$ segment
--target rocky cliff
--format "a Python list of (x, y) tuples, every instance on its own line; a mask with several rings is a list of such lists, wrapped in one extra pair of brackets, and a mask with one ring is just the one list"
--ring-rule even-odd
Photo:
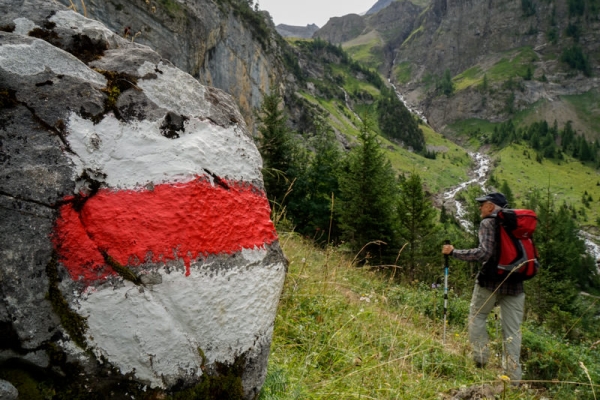
[(189, 1), (169, 0), (161, 1), (151, 0), (115, 1), (85, 0), (85, 10), (78, 1), (60, 0), (66, 7), (76, 3), (77, 11), (102, 22), (111, 30), (137, 43), (148, 45), (179, 68), (187, 72), (204, 84), (222, 89), (234, 98), (248, 126), (253, 127), (254, 119), (253, 110), (261, 105), (263, 96), (277, 86), (285, 74), (278, 56), (274, 27), (268, 14), (255, 14), (246, 3), (233, 0), (195, 0)]
[[(553, 122), (554, 118), (561, 126), (569, 120), (573, 121), (575, 128), (585, 134), (598, 130), (591, 124), (582, 120), (564, 99), (564, 95), (579, 95), (598, 90), (600, 13), (592, 2), (502, 0), (498, 1), (446, 0), (433, 0), (428, 3), (413, 1), (394, 1), (378, 12), (362, 17), (352, 15), (341, 18), (344, 23), (332, 20), (314, 35), (339, 44), (370, 66), (379, 66), (379, 71), (400, 89), (411, 106), (422, 110), (432, 126), (438, 130), (455, 121), (472, 118), (494, 121), (503, 121), (513, 117), (516, 112), (536, 107), (537, 118)], [(435, 87), (447, 70), (452, 78), (455, 89), (451, 95), (440, 94)], [(568, 63), (564, 59), (565, 52), (570, 52), (572, 58)], [(370, 47), (369, 51), (362, 50), (364, 46)], [(488, 82), (483, 86), (484, 75)]]
[[(540, 119), (557, 120), (561, 127), (568, 120), (575, 120), (577, 129), (585, 132), (591, 128), (577, 122), (577, 117), (569, 105), (562, 102), (561, 96), (581, 94), (600, 87), (594, 71), (598, 71), (599, 21), (590, 9), (580, 15), (574, 15), (566, 0), (547, 2), (513, 0), (481, 2), (465, 0), (434, 0), (428, 10), (420, 17), (415, 29), (400, 46), (395, 47), (393, 64), (390, 69), (402, 64), (405, 71), (410, 70), (410, 79), (399, 83), (409, 100), (423, 108), (431, 124), (437, 129), (457, 120), (473, 118), (501, 121), (510, 118), (513, 112), (530, 108), (540, 100), (548, 104), (538, 110)], [(440, 96), (434, 92), (427, 80), (434, 76), (442, 76), (447, 69), (453, 77), (470, 70), (476, 85), (459, 86), (451, 97)], [(562, 54), (576, 45), (591, 65), (590, 77), (561, 61)], [(500, 73), (500, 64), (512, 62), (513, 71)], [(480, 90), (484, 74), (492, 82), (487, 90)], [(532, 75), (524, 79), (526, 68)], [(506, 84), (509, 77), (513, 84)], [(398, 79), (392, 74), (392, 80)]]
[(279, 248), (262, 182), (260, 156), (232, 97), (218, 89), (205, 86), (148, 47), (117, 35), (100, 23), (50, 1), (13, 0), (0, 3), (0, 245), (0, 373), (26, 397), (51, 391), (61, 398), (158, 398), (177, 393), (185, 398), (255, 398), (264, 380), (274, 318), (287, 264)]
[(362, 34), (367, 26), (364, 18), (356, 14), (350, 14), (345, 16), (330, 18), (326, 25), (314, 34), (314, 36), (325, 40), (335, 44), (340, 44), (350, 40)]

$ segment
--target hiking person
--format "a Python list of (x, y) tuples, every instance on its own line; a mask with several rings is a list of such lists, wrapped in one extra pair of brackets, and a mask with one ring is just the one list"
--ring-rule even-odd
[(495, 217), (499, 211), (508, 206), (505, 196), (501, 193), (495, 192), (476, 199), (479, 205), (482, 220), (478, 230), (479, 244), (477, 248), (461, 250), (454, 248), (450, 243), (443, 246), (442, 253), (463, 261), (479, 261), (483, 263), (477, 276), (470, 306), (469, 325), (469, 339), (472, 349), (474, 361), (479, 368), (484, 368), (489, 359), (488, 335), (486, 328), (486, 322), (488, 315), (497, 303), (501, 308), (502, 330), (506, 351), (506, 359), (505, 372), (513, 382), (521, 380), (522, 372), (519, 360), (521, 345), (521, 335), (520, 328), (524, 311), (525, 296), (522, 281), (502, 280), (495, 271), (498, 263), (496, 228), (497, 221)]

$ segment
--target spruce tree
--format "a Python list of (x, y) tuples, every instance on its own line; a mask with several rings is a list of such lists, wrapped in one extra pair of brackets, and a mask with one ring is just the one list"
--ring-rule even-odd
[(308, 145), (313, 149), (314, 153), (308, 164), (306, 171), (305, 179), (301, 180), (301, 184), (305, 189), (300, 191), (305, 195), (301, 198), (292, 197), (287, 208), (295, 215), (296, 230), (301, 233), (312, 236), (320, 242), (324, 242), (328, 239), (334, 240), (338, 238), (339, 232), (336, 220), (332, 220), (332, 203), (338, 199), (339, 195), (338, 172), (340, 168), (342, 153), (334, 133), (324, 120), (317, 118), (314, 122), (315, 132)]
[(398, 197), (397, 208), (399, 227), (400, 244), (407, 244), (400, 258), (408, 268), (409, 276), (411, 281), (417, 278), (421, 280), (430, 280), (435, 276), (435, 272), (425, 266), (432, 265), (434, 261), (432, 257), (439, 261), (439, 254), (431, 250), (440, 246), (436, 236), (437, 228), (435, 210), (424, 192), (420, 176), (413, 172), (409, 178), (400, 178), (400, 193)]
[(263, 178), (267, 195), (272, 207), (283, 208), (283, 202), (289, 193), (292, 183), (303, 175), (303, 161), (304, 155), (301, 148), (295, 141), (290, 130), (286, 125), (287, 117), (280, 106), (281, 98), (276, 92), (265, 96), (258, 116), (260, 136), (257, 138), (259, 151), (263, 160)]
[(504, 194), (507, 200), (509, 207), (514, 208), (516, 208), (516, 204), (513, 192), (508, 183), (505, 179), (503, 182), (500, 188), (500, 192)]
[(413, 116), (399, 99), (394, 91), (390, 89), (382, 90), (382, 94), (377, 104), (378, 120), (380, 130), (383, 135), (391, 139), (401, 140), (405, 146), (412, 147), (415, 152), (422, 152), (425, 147), (425, 140), (422, 132)]
[[(382, 241), (390, 245), (393, 239), (394, 203), (394, 197), (396, 193), (396, 184), (392, 167), (390, 162), (385, 156), (376, 135), (371, 129), (371, 122), (364, 117), (359, 137), (360, 145), (351, 150), (344, 162), (339, 178), (340, 190), (340, 201), (336, 203), (336, 207), (344, 237), (355, 251), (359, 250), (368, 243), (372, 241)], [(378, 250), (374, 246), (367, 246), (366, 251), (372, 254)]]

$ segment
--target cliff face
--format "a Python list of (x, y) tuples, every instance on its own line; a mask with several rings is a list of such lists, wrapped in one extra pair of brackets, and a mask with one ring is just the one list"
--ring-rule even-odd
[[(409, 82), (398, 83), (409, 100), (424, 110), (431, 124), (438, 129), (453, 121), (469, 118), (478, 118), (501, 122), (511, 117), (507, 109), (522, 110), (530, 107), (540, 99), (553, 103), (539, 116), (549, 120), (558, 119), (559, 124), (576, 119), (570, 107), (560, 103), (563, 95), (581, 94), (600, 86), (593, 70), (598, 71), (599, 25), (598, 17), (589, 14), (575, 15), (570, 11), (566, 0), (550, 2), (532, 2), (532, 8), (526, 9), (521, 0), (485, 1), (459, 0), (434, 0), (429, 8), (420, 18), (413, 33), (404, 43), (394, 47), (394, 65), (410, 65), (411, 75)], [(453, 77), (471, 68), (477, 69), (476, 78), (481, 81), (483, 74), (494, 76), (494, 67), (503, 60), (513, 60), (522, 49), (528, 49), (528, 59), (521, 60), (515, 67), (528, 66), (533, 74), (527, 81), (516, 75), (518, 90), (507, 88), (502, 79), (490, 85), (490, 91), (482, 91), (476, 86), (461, 90), (448, 97), (437, 95), (426, 82), (428, 76), (441, 76), (448, 69)], [(591, 64), (591, 76), (584, 76), (581, 72), (568, 67), (560, 58), (564, 50), (578, 46)], [(567, 34), (569, 27), (577, 25), (577, 35)], [(514, 97), (510, 108), (506, 103)], [(590, 129), (583, 126), (577, 127), (583, 130)], [(392, 74), (392, 82), (397, 78)]]
[[(599, 88), (598, 73), (600, 46), (600, 14), (589, 2), (582, 8), (576, 8), (567, 0), (546, 1), (498, 0), (433, 0), (429, 2), (401, 0), (389, 3), (382, 1), (375, 6), (386, 6), (373, 14), (361, 17), (352, 15), (330, 20), (315, 36), (336, 43), (341, 43), (346, 50), (368, 65), (376, 67), (398, 87), (412, 108), (421, 109), (434, 128), (439, 130), (448, 124), (462, 119), (477, 118), (493, 121), (508, 120), (515, 112), (544, 104), (535, 110), (540, 119), (563, 124), (570, 119), (576, 128), (584, 133), (597, 129), (590, 124), (579, 120), (573, 107), (564, 101), (563, 95), (579, 95)], [(455, 90), (449, 97), (436, 92), (436, 83), (447, 70), (453, 78)], [(581, 52), (578, 61), (587, 63), (587, 70), (577, 69), (560, 59), (565, 52), (573, 49)], [(487, 89), (481, 90), (484, 75), (489, 80)]]
[[(102, 22), (113, 31), (137, 43), (148, 45), (179, 68), (187, 72), (204, 84), (219, 88), (233, 96), (248, 125), (252, 127), (254, 122), (253, 109), (261, 105), (264, 92), (269, 93), (283, 73), (283, 69), (276, 56), (278, 51), (273, 34), (275, 30), (267, 14), (263, 16), (272, 29), (259, 31), (253, 28), (257, 21), (243, 18), (242, 13), (227, 1), (195, 0), (187, 1), (169, 0), (165, 1), (123, 0), (106, 1), (102, 0), (86, 0), (84, 9), (76, 2), (79, 12)], [(66, 7), (71, 5), (70, 0), (60, 0)]]
[(325, 40), (335, 44), (339, 44), (350, 40), (362, 34), (364, 30), (367, 26), (364, 18), (356, 14), (350, 14), (342, 17), (335, 17), (330, 19), (325, 26), (315, 33), (314, 36)]

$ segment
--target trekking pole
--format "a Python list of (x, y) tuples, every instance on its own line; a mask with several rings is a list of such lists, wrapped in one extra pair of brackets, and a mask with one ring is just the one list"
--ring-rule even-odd
[[(444, 304), (443, 327), (443, 344), (445, 344), (446, 334), (447, 315), (448, 299), (448, 284), (449, 262), (449, 255), (445, 254), (444, 257)], [(450, 244), (450, 240), (445, 240), (445, 244)]]

